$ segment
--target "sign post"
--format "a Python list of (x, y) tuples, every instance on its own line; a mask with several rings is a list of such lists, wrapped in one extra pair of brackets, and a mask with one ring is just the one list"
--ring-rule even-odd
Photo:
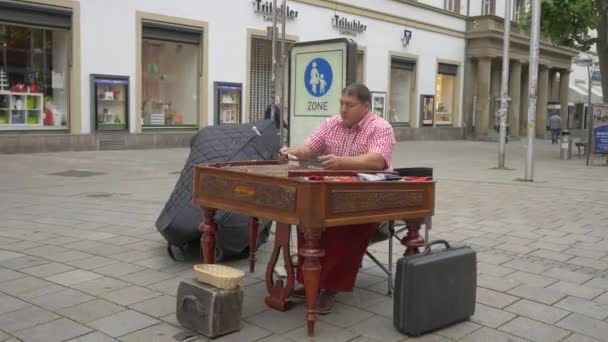
[(289, 73), (290, 83), (289, 92), (290, 96), (289, 107), (290, 118), (289, 127), (289, 145), (302, 144), (307, 136), (320, 126), (325, 119), (339, 113), (340, 107), (340, 98), (342, 89), (355, 81), (356, 73), (356, 45), (352, 40), (345, 38), (298, 43), (294, 44), (290, 51), (290, 66)]

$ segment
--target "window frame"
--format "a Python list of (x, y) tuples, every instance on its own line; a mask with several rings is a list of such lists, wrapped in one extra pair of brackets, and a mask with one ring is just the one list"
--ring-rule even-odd
[[(417, 56), (413, 56), (397, 54), (390, 54), (388, 70), (389, 74), (388, 81), (387, 96), (385, 114), (386, 119), (391, 125), (396, 126), (413, 127), (414, 125), (415, 118), (412, 118), (413, 111), (417, 113), (415, 105), (416, 100), (415, 95), (417, 92), (417, 74), (418, 60)], [(410, 101), (408, 111), (407, 121), (392, 121), (390, 113), (391, 107), (391, 94), (392, 72), (394, 65), (399, 69), (407, 70), (412, 72), (412, 86), (409, 90), (410, 94)]]
[[(208, 22), (199, 20), (162, 15), (157, 13), (153, 13), (140, 11), (136, 11), (136, 28), (135, 33), (136, 53), (135, 57), (136, 69), (135, 80), (138, 81), (132, 83), (134, 87), (135, 95), (132, 103), (135, 107), (133, 111), (133, 123), (131, 126), (131, 133), (136, 133), (160, 131), (193, 131), (212, 124), (209, 119), (211, 113), (209, 108), (208, 79), (208, 67), (209, 27)], [(199, 51), (197, 71), (197, 107), (196, 124), (193, 126), (166, 126), (150, 127), (146, 125), (145, 130), (142, 124), (143, 112), (142, 108), (143, 100), (143, 88), (142, 84), (143, 74), (142, 64), (143, 30), (144, 21), (151, 21), (163, 23), (169, 26), (176, 26), (193, 28), (201, 31), (201, 38), (198, 45)]]
[(496, 1), (494, 0), (481, 0), (481, 15), (484, 16), (491, 15), (495, 15), (496, 13)]

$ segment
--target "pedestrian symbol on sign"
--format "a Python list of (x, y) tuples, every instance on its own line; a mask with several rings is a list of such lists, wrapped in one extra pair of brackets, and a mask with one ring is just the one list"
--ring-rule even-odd
[(316, 58), (309, 62), (305, 70), (304, 80), (305, 82), (305, 86), (310, 95), (317, 97), (320, 97), (326, 94), (330, 89), (332, 84), (333, 74), (330, 64), (324, 58)]

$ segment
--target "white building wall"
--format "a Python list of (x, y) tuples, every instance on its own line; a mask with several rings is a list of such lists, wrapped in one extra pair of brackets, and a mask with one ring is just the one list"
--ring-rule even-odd
[[(91, 132), (91, 117), (92, 119), (90, 92), (90, 74), (104, 74), (129, 76), (130, 80), (130, 112), (129, 122), (133, 123), (135, 119), (135, 111), (136, 105), (134, 100), (135, 86), (135, 1), (106, 0), (104, 1), (82, 1), (80, 8), (81, 14), (80, 18), (81, 36), (81, 107), (82, 113), (81, 125), (82, 133), (86, 134)], [(131, 133), (134, 129), (134, 125), (130, 124)]]
[[(393, 0), (348, 0), (347, 3), (366, 8), (371, 10), (384, 12), (404, 17), (416, 21), (426, 23), (431, 23), (438, 26), (456, 30), (465, 30), (465, 23), (462, 19), (452, 16), (439, 13), (434, 11), (430, 11), (426, 9)], [(426, 0), (418, 2), (432, 5), (441, 9), (443, 9), (443, 0)]]
[[(141, 105), (135, 101), (136, 78), (136, 11), (147, 12), (208, 22), (209, 30), (203, 35), (208, 41), (208, 125), (213, 124), (213, 81), (239, 82), (243, 84), (243, 95), (250, 91), (247, 87), (247, 29), (265, 30), (271, 24), (253, 11), (252, 0), (223, 0), (218, 2), (202, 1), (131, 0), (81, 1), (81, 29), (82, 133), (90, 133), (91, 126), (90, 74), (126, 75), (130, 77), (130, 123), (134, 122), (136, 109)], [(338, 13), (367, 25), (367, 31), (354, 37), (355, 42), (366, 47), (366, 83), (372, 91), (387, 91), (389, 80), (389, 51), (418, 55), (418, 93), (413, 97), (417, 102), (420, 94), (434, 94), (437, 59), (457, 61), (462, 66), (464, 55), (464, 39), (409, 27), (414, 32), (409, 47), (403, 47), (400, 38), (405, 26), (343, 13)], [(328, 39), (342, 36), (330, 24), (335, 11), (291, 1), (289, 7), (299, 12), (298, 17), (287, 22), (287, 34), (298, 36), (300, 41)], [(465, 23), (462, 19), (390, 0), (375, 0), (373, 9), (406, 17), (419, 22), (431, 23), (464, 32)], [(349, 2), (362, 7), (370, 7), (369, 1), (353, 0)], [(132, 133), (135, 125), (130, 124)]]
[(482, 12), (481, 13), (482, 5), (482, 0), (468, 0), (470, 1), (469, 8), (469, 16), (480, 16)]
[(421, 3), (436, 7), (444, 9), (444, 1), (446, 0), (420, 0), (417, 2)]

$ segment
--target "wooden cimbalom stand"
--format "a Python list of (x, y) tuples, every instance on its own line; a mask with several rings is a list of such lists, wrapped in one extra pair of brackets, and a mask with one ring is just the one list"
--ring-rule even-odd
[[(347, 225), (398, 220), (406, 220), (407, 233), (402, 242), (406, 248), (405, 254), (418, 253), (418, 248), (425, 244), (418, 232), (425, 218), (433, 215), (435, 185), (434, 181), (415, 182), (401, 181), (370, 181), (348, 182), (337, 181), (337, 177), (352, 176), (364, 171), (332, 171), (293, 165), (285, 161), (254, 161), (205, 165), (195, 165), (194, 170), (194, 202), (204, 210), (204, 221), (200, 227), (202, 232), (201, 245), (204, 263), (214, 263), (215, 240), (217, 226), (213, 218), (216, 210), (221, 209), (250, 216), (249, 230), (250, 248), (250, 268), (253, 272), (258, 231), (258, 217), (277, 221), (274, 249), (266, 269), (266, 286), (269, 293), (264, 302), (269, 306), (282, 312), (288, 308), (295, 281), (294, 269), (289, 251), (291, 225), (295, 225), (304, 237), (304, 245), (299, 247), (298, 254), (304, 261), (302, 266), (306, 296), (306, 310), (305, 319), (308, 325), (308, 335), (313, 337), (316, 318), (315, 307), (321, 269), (320, 258), (324, 256), (324, 251), (320, 247), (320, 238), (326, 229)], [(281, 251), (287, 274), (286, 284), (274, 277), (273, 272)]]

